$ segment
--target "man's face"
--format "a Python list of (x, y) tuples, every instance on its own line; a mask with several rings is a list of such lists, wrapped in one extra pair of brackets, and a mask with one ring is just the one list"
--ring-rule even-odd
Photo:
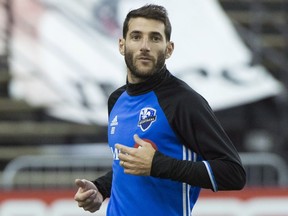
[(167, 42), (165, 36), (165, 27), (163, 23), (159, 21), (151, 19), (139, 18), (134, 18), (129, 21), (129, 26), (126, 38), (119, 41), (120, 52), (125, 56), (125, 60), (128, 70), (128, 82), (134, 83), (141, 82), (160, 70), (164, 66), (166, 58), (170, 57), (173, 50), (173, 42)]

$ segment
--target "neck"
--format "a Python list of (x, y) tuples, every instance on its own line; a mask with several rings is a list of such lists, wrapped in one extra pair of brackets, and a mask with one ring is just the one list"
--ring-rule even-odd
[(133, 74), (129, 68), (127, 68), (127, 79), (128, 83), (132, 84), (136, 84), (144, 82), (149, 79), (149, 78), (154, 76), (158, 74), (156, 73), (159, 73), (165, 68), (167, 67), (164, 65), (163, 66), (159, 71), (155, 71), (152, 75), (145, 77), (140, 77)]
[(166, 78), (170, 74), (166, 67), (163, 67), (161, 70), (147, 78), (148, 79), (140, 79), (140, 82), (136, 83), (132, 83), (128, 80), (128, 76), (127, 79), (127, 87), (126, 89), (128, 94), (131, 95), (137, 95), (145, 93), (154, 89)]
[(138, 76), (134, 76), (128, 68), (127, 71), (127, 77), (128, 83), (135, 84), (137, 84), (145, 81), (147, 79), (136, 77)]

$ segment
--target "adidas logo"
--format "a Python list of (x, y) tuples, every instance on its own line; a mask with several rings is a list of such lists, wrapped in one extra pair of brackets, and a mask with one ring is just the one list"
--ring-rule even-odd
[(110, 126), (114, 126), (118, 125), (118, 116), (116, 115), (110, 124)]

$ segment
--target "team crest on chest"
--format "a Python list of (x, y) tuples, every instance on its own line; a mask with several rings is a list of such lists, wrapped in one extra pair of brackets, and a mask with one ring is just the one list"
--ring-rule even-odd
[(146, 131), (152, 124), (152, 123), (156, 121), (156, 109), (150, 107), (146, 107), (142, 109), (141, 110), (139, 116), (138, 126), (140, 127), (142, 131)]

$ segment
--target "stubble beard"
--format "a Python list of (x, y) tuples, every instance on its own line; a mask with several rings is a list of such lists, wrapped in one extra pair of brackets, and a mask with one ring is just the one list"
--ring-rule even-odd
[(143, 80), (143, 81), (150, 77), (156, 73), (158, 73), (163, 67), (165, 63), (165, 56), (166, 56), (165, 52), (158, 52), (157, 59), (153, 58), (153, 65), (151, 69), (149, 70), (142, 70), (136, 66), (136, 62), (134, 61), (133, 54), (132, 52), (125, 52), (125, 62), (127, 66), (131, 73), (131, 75), (135, 77), (136, 78)]

